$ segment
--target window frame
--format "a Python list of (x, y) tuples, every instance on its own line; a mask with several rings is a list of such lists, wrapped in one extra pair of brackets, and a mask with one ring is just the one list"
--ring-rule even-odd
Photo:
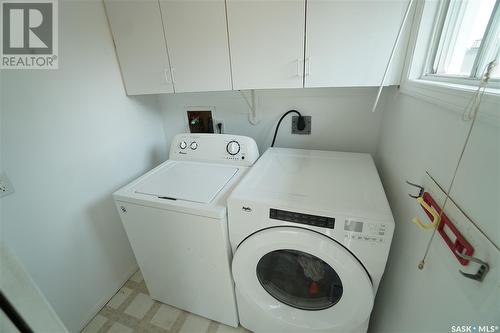
[[(473, 64), (470, 75), (436, 74), (436, 69), (434, 66), (436, 62), (436, 57), (442, 54), (446, 54), (448, 49), (443, 50), (441, 43), (441, 39), (444, 33), (453, 36), (452, 31), (447, 31), (445, 24), (450, 8), (451, 0), (443, 0), (440, 5), (437, 13), (430, 44), (429, 49), (420, 79), (430, 81), (455, 84), (469, 86), (477, 86), (481, 78), (480, 68), (486, 66), (485, 54), (488, 49), (487, 45), (491, 42), (495, 30), (500, 29), (500, 0), (496, 0), (493, 10), (487, 25), (476, 57)], [(500, 78), (491, 78), (488, 84), (492, 88), (500, 88)], [(459, 8), (454, 7), (452, 14), (457, 17), (454, 18), (455, 22), (461, 13)], [(445, 45), (446, 49), (450, 45)], [(454, 27), (454, 24), (449, 25)]]
[[(473, 85), (452, 83), (433, 80), (426, 80), (423, 76), (428, 55), (431, 47), (434, 30), (438, 19), (439, 9), (442, 4), (441, 0), (422, 0), (415, 2), (413, 17), (409, 33), (409, 38), (401, 80), (398, 92), (402, 94), (428, 103), (436, 107), (436, 111), (448, 112), (449, 111), (462, 116), (465, 108), (471, 101), (478, 87), (477, 83)], [(500, 112), (498, 112), (498, 103), (500, 103), (500, 89), (493, 86), (490, 82), (483, 95), (480, 120), (492, 125), (496, 128), (500, 128)]]

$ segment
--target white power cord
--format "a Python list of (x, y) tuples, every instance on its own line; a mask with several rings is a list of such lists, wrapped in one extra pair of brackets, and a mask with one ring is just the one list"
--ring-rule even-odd
[(492, 73), (497, 64), (496, 60), (492, 60), (488, 65), (482, 73), (481, 80), (479, 84), (477, 89), (473, 95), (464, 112), (462, 117), (464, 121), (469, 121), (474, 119), (478, 111), (479, 106), (482, 98), (484, 94)]

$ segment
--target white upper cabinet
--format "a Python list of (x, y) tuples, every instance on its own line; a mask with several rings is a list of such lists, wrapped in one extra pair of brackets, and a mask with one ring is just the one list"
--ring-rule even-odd
[[(378, 86), (381, 80), (408, 3), (406, 0), (307, 0), (307, 18), (305, 68), (305, 87), (369, 86)], [(403, 39), (400, 43), (385, 85), (398, 84), (402, 63), (402, 55), (406, 44)]]
[[(318, 87), (379, 86), (409, 0), (228, 0), (104, 0), (126, 90), (128, 95), (231, 90)], [(385, 85), (398, 85), (410, 28), (406, 29), (394, 58)]]
[(160, 5), (163, 18), (167, 46), (171, 67), (173, 80), (176, 92), (216, 91), (232, 89), (231, 78), (225, 4), (224, 0), (160, 0)]
[(163, 29), (162, 20), (158, 1), (146, 0), (105, 0), (106, 9), (112, 31), (124, 83), (128, 95), (166, 93), (173, 92), (173, 86), (171, 82), (169, 64)]
[(227, 0), (227, 14), (232, 68), (233, 88), (239, 89), (292, 88), (298, 88), (303, 86), (304, 31), (305, 21), (305, 0), (258, 1), (254, 0)]

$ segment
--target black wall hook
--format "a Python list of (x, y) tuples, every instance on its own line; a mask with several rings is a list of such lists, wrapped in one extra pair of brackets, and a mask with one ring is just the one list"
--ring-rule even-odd
[(467, 273), (466, 273), (461, 270), (458, 271), (464, 276), (464, 277), (481, 282), (489, 271), (490, 268), (488, 263), (485, 262), (477, 258), (463, 254), (457, 251), (455, 253), (462, 258), (478, 264), (481, 266), (475, 274)]
[(418, 195), (407, 194), (410, 196), (410, 197), (415, 199), (422, 196), (424, 192), (424, 187), (423, 187), (420, 185), (410, 182), (407, 180), (406, 179), (406, 183), (411, 186), (415, 187), (419, 189), (419, 191)]

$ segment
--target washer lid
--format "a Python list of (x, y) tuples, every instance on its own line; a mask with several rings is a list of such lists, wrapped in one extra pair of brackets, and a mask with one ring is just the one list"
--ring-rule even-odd
[(200, 203), (210, 203), (220, 191), (231, 179), (237, 173), (238, 168), (227, 166), (215, 165), (204, 163), (182, 162), (176, 162), (167, 164), (156, 172), (139, 183), (135, 187), (133, 192), (163, 198), (190, 201)]
[(276, 227), (260, 231), (249, 237), (239, 245), (233, 259), (232, 270), (237, 290), (247, 301), (255, 304), (264, 312), (270, 315), (285, 328), (309, 330), (346, 330), (359, 326), (369, 317), (373, 306), (374, 294), (372, 283), (365, 269), (353, 255), (341, 245), (326, 236), (306, 229), (291, 227)]

